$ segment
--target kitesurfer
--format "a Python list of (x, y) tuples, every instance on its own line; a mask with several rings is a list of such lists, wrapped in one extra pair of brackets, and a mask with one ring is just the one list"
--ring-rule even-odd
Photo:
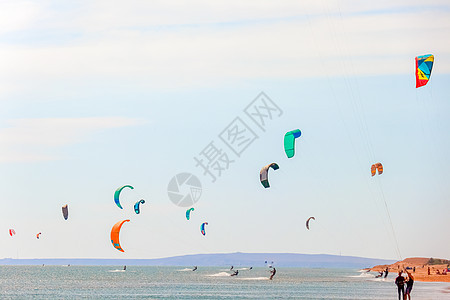
[(269, 279), (270, 280), (272, 280), (276, 273), (276, 269), (274, 267), (272, 271), (271, 270), (271, 275)]
[(389, 271), (388, 272), (388, 267), (386, 267), (384, 277), (385, 279), (388, 275)]
[(235, 270), (237, 271), (234, 271), (234, 273), (230, 275), (233, 276), (237, 276), (238, 274), (238, 270)]
[(123, 268), (124, 271), (126, 271), (126, 264)]
[(252, 270), (253, 267), (250, 267), (249, 270)]
[(193, 270), (191, 271), (196, 271), (197, 270), (197, 266), (194, 266)]
[(233, 270), (234, 266), (233, 265), (230, 267), (230, 271)]

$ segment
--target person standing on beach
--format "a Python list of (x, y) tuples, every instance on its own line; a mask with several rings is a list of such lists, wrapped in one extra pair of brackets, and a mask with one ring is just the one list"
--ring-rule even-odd
[(397, 285), (398, 289), (398, 299), (401, 300), (400, 294), (401, 295), (402, 293), (402, 299), (405, 300), (405, 292), (404, 287), (405, 279), (402, 275), (402, 271), (399, 271), (398, 274), (399, 276), (396, 278), (395, 283)]
[(414, 278), (412, 274), (407, 271), (406, 272), (408, 276), (408, 280), (406, 282), (406, 289), (405, 293), (406, 299), (408, 299), (410, 300), (411, 298), (410, 294), (413, 286), (414, 280)]

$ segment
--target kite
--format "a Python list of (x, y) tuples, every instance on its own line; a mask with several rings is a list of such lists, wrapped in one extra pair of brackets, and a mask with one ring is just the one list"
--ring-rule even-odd
[(116, 190), (114, 194), (114, 200), (117, 206), (121, 209), (123, 209), (119, 201), (119, 197), (121, 192), (123, 189), (129, 187), (127, 188), (134, 189), (131, 185), (125, 185), (121, 187)]
[(416, 72), (415, 71), (416, 79), (416, 88), (423, 86), (425, 86), (428, 82), (430, 78), (433, 65), (434, 61), (434, 57), (431, 53), (426, 55), (418, 56), (415, 58), (415, 62)]
[(65, 220), (69, 219), (68, 218), (68, 206), (67, 204), (63, 206), (62, 207), (62, 213)]
[(39, 232), (38, 234), (37, 232), (36, 238), (39, 239), (40, 239), (41, 232)]
[(191, 211), (194, 211), (194, 208), (191, 208), (187, 210), (186, 213), (186, 219), (189, 220), (190, 219), (190, 215)]
[(140, 199), (142, 200), (137, 201), (134, 206), (135, 213), (138, 214), (140, 213), (140, 204), (144, 204), (145, 202), (145, 200), (144, 199)]
[(295, 129), (286, 133), (284, 137), (284, 149), (286, 154), (288, 158), (292, 158), (295, 154), (295, 139), (301, 136), (301, 132), (299, 129)]
[(378, 170), (378, 175), (381, 175), (383, 172), (383, 165), (380, 163), (376, 163), (371, 166), (371, 173), (372, 177), (376, 175), (376, 171)]
[(306, 227), (309, 231), (309, 223), (311, 219), (315, 220), (315, 217), (311, 217), (307, 219), (306, 223)]
[(203, 222), (205, 223), (202, 223), (200, 228), (201, 230), (202, 235), (206, 236), (204, 235), (206, 235), (205, 226), (206, 225), (208, 225), (208, 222)]
[(11, 237), (16, 234), (15, 230), (13, 229), (9, 229), (9, 233)]
[(266, 188), (270, 187), (268, 180), (268, 172), (269, 168), (272, 168), (274, 170), (280, 169), (279, 168), (278, 164), (274, 163), (272, 163), (270, 164), (265, 166), (261, 169), (260, 174), (260, 180), (262, 185)]
[(111, 234), (111, 241), (114, 247), (118, 250), (122, 252), (124, 252), (125, 251), (121, 248), (119, 240), (119, 234), (122, 226), (125, 222), (129, 222), (130, 220), (126, 219), (128, 220), (123, 220), (118, 222), (112, 227)]

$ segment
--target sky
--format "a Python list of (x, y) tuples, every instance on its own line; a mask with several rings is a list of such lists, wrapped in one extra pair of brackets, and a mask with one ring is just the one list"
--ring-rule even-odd
[[(291, 1), (132, 1), (111, 5), (110, 1), (14, 1), (0, 2), (0, 208), (0, 258), (154, 258), (198, 253), (263, 252), (329, 254), (395, 259), (418, 256), (448, 258), (450, 243), (447, 232), (450, 226), (449, 177), (450, 120), (448, 116), (450, 84), (450, 4), (446, 1), (357, 1), (349, 0)], [(191, 173), (201, 181), (202, 192), (189, 221), (185, 217), (186, 208), (171, 203), (167, 191), (170, 180), (179, 173)], [(414, 56), (434, 53), (435, 61), (430, 83), (416, 90)], [(283, 149), (284, 133), (299, 128), (303, 135), (296, 140), (296, 155), (288, 160)], [(213, 153), (214, 148), (224, 170), (212, 170), (215, 180), (195, 162)], [(119, 252), (111, 245), (110, 230), (116, 222), (127, 219), (120, 232), (120, 243), (125, 252)], [(264, 189), (259, 180), (259, 170), (274, 161), (281, 169), (269, 171), (270, 188)], [(121, 193), (122, 210), (113, 201), (114, 190), (123, 185), (133, 185)], [(371, 177), (370, 166), (380, 161), (385, 173)], [(69, 220), (63, 220), (60, 206), (69, 204)], [(135, 214), (133, 204), (145, 198), (140, 214)], [(205, 237), (200, 232), (201, 223), (208, 222)], [(311, 215), (316, 218), (306, 230), (305, 222)], [(12, 238), (7, 231), (12, 228), (17, 232)], [(242, 135), (231, 136), (235, 129)]]

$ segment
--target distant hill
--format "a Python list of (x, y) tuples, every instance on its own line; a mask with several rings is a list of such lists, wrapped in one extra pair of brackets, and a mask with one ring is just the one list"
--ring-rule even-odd
[(273, 262), (273, 266), (282, 267), (298, 267), (329, 268), (364, 268), (376, 265), (385, 265), (394, 263), (394, 260), (389, 260), (347, 256), (342, 256), (322, 254), (304, 254), (282, 253), (238, 253), (214, 254), (201, 254), (178, 256), (155, 259), (82, 259), (78, 258), (56, 259), (14, 259), (10, 258), (0, 259), (0, 265), (69, 265), (128, 265), (151, 266), (228, 266), (232, 265), (239, 266), (247, 266), (262, 267), (266, 265), (264, 261)]
[(387, 267), (394, 270), (401, 270), (407, 267), (414, 267), (418, 268), (427, 269), (428, 266), (433, 267), (435, 266), (439, 268), (444, 268), (450, 265), (450, 260), (445, 259), (433, 258), (415, 257), (407, 258), (401, 261), (398, 261), (392, 264), (385, 264), (377, 265), (370, 269), (373, 271), (379, 271), (383, 270)]
[(405, 275), (405, 271), (408, 271), (412, 273), (415, 281), (430, 282), (450, 282), (450, 271), (449, 267), (450, 263), (450, 260), (446, 259), (417, 257), (413, 257), (411, 258), (407, 258), (401, 261), (398, 261), (392, 264), (381, 264), (367, 270), (375, 272), (382, 272), (387, 268), (389, 272), (396, 274), (397, 272), (401, 272)]

